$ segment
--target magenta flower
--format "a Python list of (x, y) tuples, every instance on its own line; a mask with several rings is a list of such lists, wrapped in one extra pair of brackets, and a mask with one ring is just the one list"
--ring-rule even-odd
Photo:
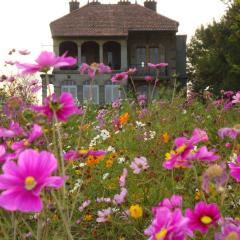
[(123, 73), (118, 73), (114, 75), (113, 75), (111, 79), (112, 83), (119, 83), (123, 80), (127, 80), (128, 79), (128, 75), (127, 72), (121, 72)]
[(147, 76), (144, 76), (144, 80), (148, 82), (153, 81), (155, 79), (151, 76), (149, 75), (145, 75)]
[(130, 168), (132, 169), (134, 174), (138, 174), (142, 171), (148, 169), (149, 167), (147, 160), (145, 157), (136, 157), (131, 163)]
[(159, 203), (157, 207), (152, 208), (152, 212), (154, 216), (157, 212), (158, 208), (165, 207), (171, 210), (173, 210), (177, 208), (180, 208), (182, 205), (182, 197), (179, 195), (173, 195), (170, 199), (168, 198), (163, 199), (163, 201)]
[(24, 55), (29, 55), (31, 52), (26, 49), (22, 50), (19, 50), (19, 52), (18, 50), (19, 54)]
[(156, 64), (148, 63), (148, 67), (150, 68), (157, 69), (164, 68), (168, 66), (168, 63), (160, 63)]
[(21, 63), (17, 63), (16, 65), (18, 68), (23, 70), (22, 73), (25, 74), (32, 74), (38, 72), (42, 72), (47, 73), (52, 67), (59, 68), (57, 67), (71, 66), (76, 64), (77, 62), (78, 61), (74, 58), (70, 57), (66, 57), (67, 52), (61, 56), (55, 56), (55, 54), (51, 52), (43, 51), (38, 57), (35, 61), (36, 61), (36, 64)]
[(237, 162), (235, 163), (229, 163), (230, 173), (231, 176), (238, 182), (240, 182), (240, 154), (237, 158)]
[(112, 71), (110, 67), (102, 63), (94, 63), (90, 65), (89, 65), (85, 63), (84, 63), (80, 65), (80, 73), (83, 74), (87, 73), (90, 78), (90, 79), (94, 79), (94, 78), (97, 73), (104, 74), (110, 74)]
[(189, 220), (185, 217), (183, 217), (180, 209), (176, 209), (173, 211), (165, 207), (161, 207), (163, 208), (158, 208), (156, 212), (153, 220), (151, 224), (144, 232), (145, 235), (149, 236), (148, 240), (183, 240), (187, 239), (187, 236), (192, 236), (192, 232), (189, 228), (188, 226), (188, 222)]
[(16, 123), (13, 121), (11, 121), (9, 128), (10, 129), (4, 128), (0, 128), (0, 137), (7, 138), (11, 138), (22, 135), (23, 134), (23, 130), (18, 123)]
[(240, 92), (237, 92), (239, 93), (235, 93), (237, 94), (233, 96), (233, 98), (232, 103), (236, 103), (234, 104), (239, 103), (240, 103)]
[(215, 155), (215, 151), (214, 150), (210, 151), (209, 152), (206, 146), (204, 146), (199, 149), (198, 149), (196, 153), (192, 154), (191, 153), (190, 159), (192, 160), (209, 161), (215, 161), (219, 159), (221, 157), (217, 155)]
[(217, 205), (212, 203), (213, 204), (208, 204), (202, 201), (196, 204), (194, 210), (188, 209), (186, 211), (186, 218), (187, 216), (189, 220), (189, 224), (188, 224), (191, 230), (195, 231), (196, 230), (200, 231), (201, 233), (205, 233), (208, 231), (209, 227), (216, 225), (217, 221), (221, 218), (220, 213)]
[(221, 230), (221, 232), (215, 234), (215, 240), (236, 240), (240, 239), (240, 222), (231, 218), (225, 218), (220, 220)]
[(11, 147), (12, 149), (18, 153), (19, 153), (30, 146), (31, 146), (31, 144), (41, 136), (42, 136), (43, 132), (41, 126), (34, 124), (32, 130), (29, 134), (27, 139), (16, 142), (13, 143)]
[(233, 128), (222, 128), (218, 130), (218, 134), (220, 138), (225, 139), (223, 138), (228, 137), (232, 139), (236, 139), (237, 135), (238, 137), (239, 132), (240, 131)]
[(102, 223), (107, 222), (111, 220), (112, 210), (111, 208), (106, 208), (108, 209), (104, 209), (100, 211), (98, 211), (98, 218), (96, 220), (97, 222)]
[(146, 96), (142, 94), (143, 95), (139, 95), (137, 98), (138, 102), (140, 106), (144, 106), (146, 104), (146, 100), (147, 100)]
[(129, 68), (127, 72), (128, 75), (134, 75), (137, 71), (137, 69), (135, 68)]
[(193, 140), (194, 144), (195, 144), (199, 142), (207, 142), (209, 139), (207, 134), (206, 131), (205, 131), (201, 129), (195, 128), (197, 129), (194, 129), (191, 139), (192, 142)]
[(41, 200), (40, 195), (41, 190), (45, 187), (49, 187), (58, 188), (62, 186), (66, 178), (67, 177), (51, 176), (54, 171), (57, 170), (57, 161), (54, 156), (50, 153), (45, 151), (40, 152), (30, 149), (22, 152), (19, 156), (17, 165), (14, 161), (9, 161), (4, 164), (2, 168), (4, 173), (0, 177), (0, 189), (5, 191), (0, 194), (0, 207), (10, 211), (33, 212), (39, 212), (42, 210), (43, 204)]
[(34, 111), (40, 112), (47, 116), (49, 119), (53, 119), (54, 113), (56, 114), (56, 118), (60, 121), (66, 122), (69, 117), (74, 114), (80, 114), (82, 113), (80, 109), (75, 105), (74, 100), (74, 99), (70, 93), (65, 92), (63, 93), (62, 93), (60, 97), (59, 97), (54, 94), (45, 98), (44, 101), (44, 105), (42, 106), (34, 106), (32, 107)]

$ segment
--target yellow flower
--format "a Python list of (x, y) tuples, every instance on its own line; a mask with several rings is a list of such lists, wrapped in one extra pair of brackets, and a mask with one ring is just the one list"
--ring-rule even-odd
[(81, 175), (81, 171), (79, 170), (75, 170), (75, 174), (77, 175)]
[(143, 210), (141, 206), (138, 204), (134, 205), (131, 205), (130, 210), (129, 208), (130, 215), (131, 217), (137, 219), (137, 218), (141, 218), (143, 214)]
[(162, 136), (162, 140), (164, 143), (168, 143), (170, 138), (170, 136), (166, 131)]
[(112, 167), (113, 163), (113, 160), (110, 159), (106, 161), (106, 167), (108, 168)]
[(87, 221), (91, 221), (93, 218), (94, 217), (90, 214), (86, 214), (84, 217), (84, 220)]

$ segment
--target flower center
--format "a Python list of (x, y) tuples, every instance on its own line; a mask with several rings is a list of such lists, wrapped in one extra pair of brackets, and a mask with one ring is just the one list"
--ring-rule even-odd
[(51, 110), (56, 111), (60, 110), (62, 108), (62, 104), (58, 103), (60, 102), (55, 101), (51, 101), (49, 105), (49, 106)]
[(235, 232), (231, 232), (223, 239), (226, 240), (238, 240), (239, 238), (238, 239), (238, 234)]
[(166, 228), (164, 228), (160, 230), (155, 236), (157, 240), (159, 240), (166, 236), (167, 232), (168, 232)]
[(181, 146), (177, 148), (176, 152), (179, 154), (181, 154), (186, 148), (187, 146), (188, 145), (185, 144), (181, 145)]
[(37, 183), (34, 177), (30, 176), (28, 177), (26, 177), (25, 180), (25, 189), (29, 191), (33, 189), (37, 184)]
[(201, 222), (207, 225), (208, 223), (209, 225), (212, 221), (212, 217), (211, 219), (209, 216), (204, 216), (201, 218)]

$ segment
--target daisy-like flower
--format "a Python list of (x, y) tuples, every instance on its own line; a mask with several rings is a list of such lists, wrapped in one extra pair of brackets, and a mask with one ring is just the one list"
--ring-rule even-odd
[(91, 200), (87, 200), (83, 202), (81, 206), (80, 206), (78, 210), (81, 212), (83, 212), (85, 208), (86, 208), (91, 204)]
[(70, 57), (66, 57), (67, 53), (66, 53), (61, 56), (54, 56), (56, 55), (52, 52), (43, 51), (38, 57), (35, 61), (36, 63), (37, 64), (21, 63), (17, 63), (16, 65), (18, 68), (23, 70), (22, 73), (25, 74), (32, 74), (38, 72), (42, 72), (47, 73), (51, 68), (55, 67), (55, 68), (67, 66), (71, 66), (76, 64), (77, 62), (78, 61), (74, 58)]
[(112, 72), (110, 67), (102, 63), (93, 63), (90, 65), (89, 65), (85, 63), (84, 63), (80, 65), (80, 73), (83, 74), (87, 73), (90, 78), (90, 79), (94, 79), (95, 75), (99, 73), (102, 74), (108, 74)]
[(120, 187), (125, 187), (126, 182), (126, 178), (128, 174), (128, 170), (125, 168), (124, 167), (123, 172), (119, 179), (119, 183)]
[(150, 82), (154, 80), (153, 76), (149, 75), (145, 75), (147, 76), (144, 76), (144, 80), (148, 82)]
[(131, 207), (129, 209), (129, 215), (133, 218), (137, 219), (142, 217), (143, 213), (143, 209), (142, 208), (139, 204), (134, 204), (136, 205), (131, 205)]
[(236, 162), (229, 163), (230, 173), (231, 176), (238, 182), (240, 182), (240, 155), (238, 156), (237, 157)]
[(218, 134), (220, 138), (225, 139), (223, 138), (228, 137), (232, 139), (236, 139), (237, 135), (238, 137), (239, 131), (239, 130), (232, 128), (222, 128), (218, 130)]
[(60, 121), (66, 122), (69, 117), (74, 114), (82, 114), (82, 111), (75, 105), (73, 96), (69, 93), (65, 92), (63, 93), (62, 93), (60, 97), (54, 94), (45, 98), (44, 101), (44, 105), (42, 106), (32, 106), (33, 110), (42, 113), (48, 117), (49, 119), (53, 119), (54, 113), (56, 114), (56, 118)]
[(113, 75), (111, 79), (112, 83), (119, 83), (123, 80), (127, 80), (128, 78), (128, 73), (126, 72), (121, 72), (123, 73), (118, 73), (114, 75)]
[(43, 205), (42, 201), (40, 197), (41, 190), (46, 187), (60, 188), (63, 184), (67, 177), (51, 176), (53, 172), (57, 170), (57, 161), (55, 157), (50, 153), (45, 151), (40, 152), (30, 149), (24, 151), (19, 155), (18, 162), (8, 161), (2, 166), (3, 173), (0, 177), (0, 189), (4, 191), (0, 195), (0, 207), (10, 211), (33, 212), (41, 212)]
[(110, 208), (106, 208), (108, 209), (104, 209), (100, 211), (98, 211), (98, 218), (96, 220), (97, 222), (102, 223), (111, 221), (112, 217), (112, 209)]
[(235, 93), (237, 94), (233, 96), (233, 98), (232, 103), (236, 103), (234, 104), (239, 103), (240, 103), (240, 92), (237, 92), (239, 93)]
[(214, 161), (219, 159), (221, 157), (217, 155), (216, 155), (214, 150), (208, 151), (207, 147), (206, 146), (202, 146), (204, 147), (199, 148), (196, 153), (190, 155), (189, 159), (195, 160), (206, 161)]
[(142, 171), (148, 169), (149, 167), (147, 160), (145, 157), (136, 157), (131, 163), (130, 168), (132, 169), (134, 174), (138, 174)]
[(127, 189), (123, 187), (122, 189), (121, 187), (121, 190), (120, 194), (115, 194), (113, 198), (113, 201), (111, 201), (115, 204), (119, 204), (117, 205), (124, 203), (126, 197), (128, 192)]
[(150, 226), (144, 231), (145, 235), (149, 236), (148, 240), (183, 240), (187, 239), (187, 236), (192, 236), (192, 232), (189, 228), (188, 226), (188, 222), (189, 220), (185, 217), (182, 216), (182, 211), (178, 208), (173, 211), (165, 207), (160, 207), (162, 208), (158, 208), (154, 216), (154, 218)]
[(200, 231), (202, 233), (206, 233), (210, 227), (216, 225), (221, 216), (217, 205), (213, 203), (209, 204), (206, 203), (202, 201), (198, 203), (195, 206), (194, 210), (188, 209), (186, 211), (186, 217), (189, 219), (189, 223), (188, 224), (191, 230), (195, 231), (196, 230)]
[(148, 67), (153, 69), (157, 69), (164, 68), (168, 66), (168, 63), (160, 63), (156, 64), (148, 63)]

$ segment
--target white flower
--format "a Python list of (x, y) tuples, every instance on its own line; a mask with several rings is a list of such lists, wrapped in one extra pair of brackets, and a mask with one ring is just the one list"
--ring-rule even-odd
[(110, 136), (109, 130), (108, 132), (106, 129), (102, 129), (104, 130), (101, 130), (100, 137), (101, 135), (102, 140), (105, 140), (109, 138)]
[(110, 174), (109, 173), (105, 173), (104, 175), (103, 173), (102, 179), (105, 180), (107, 179)]
[(139, 127), (145, 127), (147, 125), (139, 121), (136, 121), (136, 126)]
[(107, 152), (116, 152), (115, 148), (111, 146), (110, 145), (107, 149)]
[(121, 164), (125, 163), (126, 161), (127, 160), (123, 157), (119, 157), (117, 160), (118, 163)]

